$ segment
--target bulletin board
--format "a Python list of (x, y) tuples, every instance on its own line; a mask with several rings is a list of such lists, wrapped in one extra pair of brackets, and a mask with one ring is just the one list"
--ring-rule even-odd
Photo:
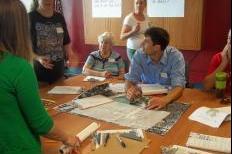
[[(149, 18), (149, 21), (151, 21), (153, 26), (161, 27), (165, 29), (169, 32), (171, 39), (170, 44), (180, 49), (185, 50), (196, 50), (196, 51), (201, 49), (202, 37), (202, 30), (203, 8), (204, 0), (185, 0), (185, 13), (184, 17), (157, 17)], [(120, 35), (123, 21), (126, 16), (133, 11), (134, 7), (134, 0), (122, 0), (122, 18), (92, 18), (92, 0), (83, 0), (83, 9), (84, 23), (85, 43), (94, 45), (99, 43), (97, 41), (97, 36), (102, 33), (106, 31), (112, 32), (115, 37), (115, 45), (120, 46), (126, 46), (126, 41), (120, 40)]]

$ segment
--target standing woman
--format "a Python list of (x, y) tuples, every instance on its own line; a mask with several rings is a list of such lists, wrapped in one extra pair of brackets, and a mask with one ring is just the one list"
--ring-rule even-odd
[(31, 35), (33, 47), (33, 51), (36, 56), (34, 59), (34, 69), (36, 73), (37, 79), (42, 82), (52, 83), (60, 79), (64, 76), (65, 61), (67, 57), (68, 53), (73, 53), (70, 44), (70, 39), (64, 18), (61, 14), (54, 11), (54, 0), (34, 0), (34, 2), (32, 10), (29, 14), (31, 26)]
[(76, 149), (79, 143), (75, 136), (70, 136), (61, 130), (58, 125), (55, 124), (44, 108), (39, 95), (38, 84), (32, 67), (29, 62), (32, 49), (31, 48), (29, 24), (28, 17), (24, 5), (18, 0), (0, 0), (0, 154), (40, 154), (42, 153), (41, 149), (40, 136), (48, 137), (48, 138), (60, 141)]
[(123, 40), (127, 40), (127, 54), (130, 61), (131, 61), (137, 49), (141, 48), (141, 45), (144, 39), (144, 35), (143, 35), (147, 28), (148, 30), (149, 26), (149, 23), (148, 18), (144, 15), (144, 11), (147, 5), (147, 4), (146, 0), (134, 0), (134, 12), (133, 12), (126, 16), (125, 20), (124, 18), (123, 28), (122, 26), (121, 37), (119, 37)]

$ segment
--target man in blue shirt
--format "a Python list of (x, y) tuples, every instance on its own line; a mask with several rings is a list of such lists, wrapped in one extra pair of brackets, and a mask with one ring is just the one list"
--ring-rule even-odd
[(164, 107), (171, 102), (179, 98), (182, 94), (186, 83), (185, 78), (185, 63), (184, 58), (181, 52), (179, 52), (176, 48), (168, 46), (170, 39), (168, 32), (161, 28), (153, 27), (148, 29), (145, 33), (145, 38), (143, 48), (137, 51), (133, 58), (129, 72), (125, 75), (126, 81), (126, 91), (128, 99), (132, 100), (139, 97), (143, 94), (141, 90), (137, 85), (138, 83), (151, 84), (160, 84), (166, 86), (171, 86), (172, 88), (166, 96), (162, 97), (154, 97), (150, 100), (149, 105), (145, 108), (150, 109), (158, 108), (159, 109)]

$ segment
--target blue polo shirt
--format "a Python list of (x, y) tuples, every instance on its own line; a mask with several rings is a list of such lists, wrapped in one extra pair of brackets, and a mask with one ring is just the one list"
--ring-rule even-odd
[(97, 71), (104, 72), (102, 71), (107, 71), (111, 73), (115, 76), (118, 76), (119, 74), (120, 69), (125, 68), (125, 66), (123, 60), (119, 54), (113, 51), (108, 59), (103, 59), (100, 54), (100, 51), (95, 51), (91, 53), (90, 54), (86, 62), (86, 65), (90, 67), (94, 70)]
[(160, 84), (165, 86), (178, 87), (176, 86), (185, 87), (186, 82), (185, 75), (185, 61), (182, 53), (175, 48), (170, 46), (168, 46), (164, 51), (163, 55), (161, 59), (157, 64), (153, 63), (151, 58), (142, 51), (142, 49), (138, 50), (134, 56), (132, 60), (131, 66), (129, 71), (130, 72), (125, 75), (126, 80), (128, 80), (137, 84), (137, 83), (152, 84)]

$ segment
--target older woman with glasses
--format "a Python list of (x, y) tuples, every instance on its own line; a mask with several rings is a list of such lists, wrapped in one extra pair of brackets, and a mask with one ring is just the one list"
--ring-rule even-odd
[(106, 32), (105, 32), (98, 37), (99, 46), (99, 50), (93, 52), (89, 55), (87, 60), (83, 68), (83, 74), (88, 75), (98, 76), (103, 77), (109, 78), (113, 76), (118, 76), (121, 78), (123, 78), (125, 73), (125, 66), (123, 60), (120, 55), (116, 52), (113, 51), (113, 37), (112, 33)]

